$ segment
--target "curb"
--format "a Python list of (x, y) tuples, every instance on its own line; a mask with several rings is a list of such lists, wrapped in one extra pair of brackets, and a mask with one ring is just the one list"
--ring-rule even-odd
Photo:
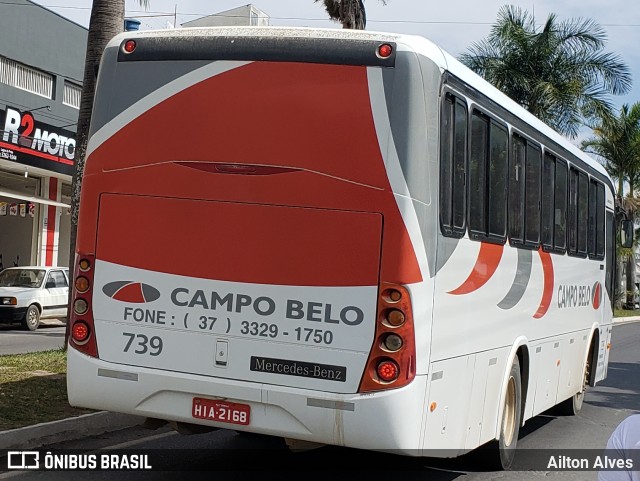
[(0, 449), (32, 449), (55, 443), (79, 439), (89, 436), (94, 436), (135, 426), (144, 422), (144, 418), (138, 416), (103, 411), (74, 417), (0, 432)]

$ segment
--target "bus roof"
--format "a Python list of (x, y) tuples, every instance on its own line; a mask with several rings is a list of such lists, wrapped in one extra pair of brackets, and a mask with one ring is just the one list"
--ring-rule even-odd
[(420, 36), (395, 33), (346, 29), (327, 29), (300, 27), (200, 27), (191, 28), (133, 31), (125, 32), (113, 38), (108, 44), (108, 48), (118, 48), (125, 39), (144, 37), (187, 38), (205, 35), (218, 36), (285, 38), (347, 39), (362, 40), (370, 40), (384, 42), (395, 42), (399, 44), (399, 50), (410, 49), (434, 62), (442, 70), (446, 70), (521, 119), (563, 147), (607, 178), (611, 178), (601, 163), (581, 150), (577, 146), (526, 110), (510, 98), (445, 51), (429, 40)]

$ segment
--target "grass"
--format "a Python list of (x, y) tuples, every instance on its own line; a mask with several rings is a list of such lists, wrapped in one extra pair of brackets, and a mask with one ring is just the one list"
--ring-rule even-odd
[(68, 403), (66, 385), (66, 352), (62, 349), (26, 354), (0, 356), (0, 430), (8, 430), (39, 423), (57, 420), (88, 413), (92, 411), (71, 407)]
[(640, 310), (637, 310), (617, 309), (615, 310), (614, 311), (614, 317), (625, 317), (640, 316)]

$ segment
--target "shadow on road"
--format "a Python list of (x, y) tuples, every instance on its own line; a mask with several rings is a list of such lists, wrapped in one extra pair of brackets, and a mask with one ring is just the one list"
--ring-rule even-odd
[[(26, 334), (30, 332), (22, 329), (20, 323), (0, 323), (0, 332), (6, 332), (18, 334)], [(60, 323), (52, 324), (54, 323), (49, 324), (42, 322), (37, 330), (32, 332), (39, 334), (42, 334), (46, 331), (56, 328), (65, 327), (65, 325)], [(61, 334), (64, 335), (64, 330)]]
[(637, 383), (640, 378), (640, 364), (634, 363), (629, 363), (609, 362), (607, 378), (601, 383), (591, 393), (590, 399), (584, 401), (587, 403), (595, 406), (604, 407), (610, 407), (619, 409), (640, 410), (640, 385)]

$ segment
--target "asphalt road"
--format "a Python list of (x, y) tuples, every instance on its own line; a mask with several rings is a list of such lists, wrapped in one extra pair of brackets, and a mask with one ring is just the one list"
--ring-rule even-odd
[[(384, 480), (401, 478), (405, 481), (415, 480), (452, 481), (487, 481), (492, 480), (519, 481), (548, 480), (595, 481), (597, 472), (563, 471), (549, 471), (493, 472), (484, 467), (485, 452), (480, 450), (457, 459), (420, 459), (334, 447), (328, 447), (302, 453), (290, 453), (280, 439), (257, 436), (242, 436), (229, 429), (184, 437), (165, 426), (153, 432), (137, 427), (101, 436), (49, 446), (45, 449), (81, 449), (98, 450), (127, 449), (132, 454), (144, 449), (158, 450), (154, 468), (163, 470), (147, 472), (145, 479), (212, 479), (220, 480), (252, 479), (359, 479)], [(518, 457), (532, 455), (546, 448), (561, 456), (564, 449), (603, 449), (612, 431), (627, 416), (640, 410), (640, 323), (629, 323), (614, 327), (608, 379), (588, 392), (581, 414), (571, 417), (545, 413), (529, 421), (521, 431), (518, 447)], [(0, 479), (39, 480), (80, 480), (91, 479), (115, 481), (141, 479), (143, 473), (106, 471), (90, 472), (41, 472), (16, 472), (0, 474)]]
[(41, 321), (40, 327), (34, 332), (21, 330), (20, 324), (0, 324), (0, 355), (14, 354), (45, 351), (59, 348), (64, 345), (64, 341), (65, 329), (64, 324), (56, 320)]

